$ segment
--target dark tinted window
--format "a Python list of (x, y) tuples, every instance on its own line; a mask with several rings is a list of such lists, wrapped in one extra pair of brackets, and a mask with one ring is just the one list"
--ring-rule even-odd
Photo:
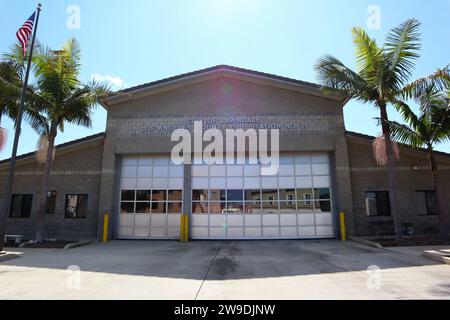
[(85, 218), (87, 215), (87, 207), (88, 195), (84, 194), (70, 194), (66, 195), (66, 210), (65, 214), (66, 218)]
[(385, 191), (378, 191), (372, 192), (366, 192), (365, 198), (366, 206), (366, 211), (367, 215), (372, 216), (390, 216), (390, 207), (389, 192)]
[(10, 217), (13, 218), (29, 218), (31, 215), (32, 203), (33, 195), (29, 194), (13, 194), (11, 200), (11, 204)]
[(53, 214), (55, 213), (56, 195), (56, 191), (48, 191), (47, 194), (47, 198), (46, 213), (49, 214)]

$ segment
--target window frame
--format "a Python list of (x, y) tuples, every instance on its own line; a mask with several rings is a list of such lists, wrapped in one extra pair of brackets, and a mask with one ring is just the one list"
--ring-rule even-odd
[[(312, 193), (304, 193), (303, 196), (303, 202), (308, 206), (312, 206), (313, 204), (313, 200)], [(308, 195), (308, 200), (307, 198)]]
[[(89, 203), (89, 194), (85, 193), (69, 193), (65, 195), (65, 199), (64, 218), (67, 219), (86, 219), (88, 215)], [(77, 199), (75, 216), (68, 216), (68, 212), (67, 208), (68, 204), (68, 197), (71, 196), (77, 196)], [(79, 196), (86, 196), (86, 215), (84, 216), (78, 216), (79, 202)]]
[[(33, 206), (34, 194), (30, 193), (26, 194), (27, 193), (20, 193), (18, 194), (13, 194), (11, 195), (10, 206), (9, 218), (12, 219), (27, 219), (31, 218), (31, 215), (33, 210)], [(13, 212), (13, 198), (17, 196), (21, 196), (20, 209), (20, 216), (12, 216)], [(23, 211), (24, 204), (23, 200), (24, 196), (28, 196), (32, 198), (31, 199), (29, 211), (28, 215), (24, 216)]]
[[(53, 215), (56, 213), (56, 203), (57, 191), (55, 190), (49, 190), (47, 191), (46, 206), (46, 214)], [(48, 209), (49, 203), (49, 193), (54, 193), (53, 207), (53, 211), (51, 212), (49, 212), (49, 207)]]
[(433, 193), (435, 198), (436, 194), (434, 189), (422, 189), (420, 190), (414, 190), (414, 193), (421, 193), (424, 198), (422, 199), (425, 201), (426, 213), (418, 213), (418, 215), (423, 216), (434, 216), (439, 215), (437, 208), (437, 206), (436, 199), (434, 199), (435, 202), (434, 207), (435, 205), (434, 211), (431, 210), (429, 204), (427, 196), (428, 193)]
[[(364, 192), (364, 202), (366, 214), (367, 217), (392, 217), (391, 212), (391, 207), (390, 192), (386, 190), (380, 190), (372, 191), (374, 190), (369, 190)], [(381, 201), (381, 193), (387, 195), (387, 215), (386, 213), (380, 214), (380, 209), (386, 206), (382, 205), (384, 206), (379, 205), (379, 201)], [(368, 201), (369, 200), (371, 199), (375, 200), (375, 207), (376, 211), (375, 214), (370, 214), (369, 210)], [(368, 196), (369, 193), (373, 193), (375, 196), (369, 199)]]

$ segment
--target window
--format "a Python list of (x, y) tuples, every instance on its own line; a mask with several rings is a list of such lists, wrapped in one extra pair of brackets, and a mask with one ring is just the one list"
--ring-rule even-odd
[(385, 191), (369, 191), (371, 192), (366, 192), (365, 196), (366, 214), (369, 216), (390, 216), (390, 211), (389, 192)]
[(87, 214), (87, 207), (88, 195), (86, 194), (67, 194), (66, 197), (66, 202), (65, 217), (68, 218), (86, 218)]
[(303, 194), (303, 196), (304, 202), (306, 206), (310, 206), (311, 204), (312, 195), (310, 193), (307, 193)]
[(288, 205), (290, 206), (294, 205), (293, 198), (294, 200), (294, 195), (292, 194), (287, 194)]
[(415, 193), (415, 206), (418, 214), (423, 215), (436, 215), (437, 213), (435, 194), (435, 190), (416, 190)]
[(13, 194), (11, 200), (11, 204), (10, 217), (13, 218), (30, 218), (32, 205), (33, 195), (29, 194)]
[(125, 214), (165, 214), (167, 213), (182, 214), (182, 190), (172, 190), (158, 189), (152, 190), (121, 190), (120, 213)]
[(49, 191), (47, 192), (47, 196), (46, 213), (49, 214), (54, 214), (55, 212), (56, 195), (56, 191)]

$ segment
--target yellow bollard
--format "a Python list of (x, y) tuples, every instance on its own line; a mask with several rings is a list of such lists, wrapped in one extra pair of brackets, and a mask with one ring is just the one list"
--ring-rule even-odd
[(184, 238), (185, 230), (184, 232), (185, 226), (185, 217), (184, 219), (185, 214), (181, 214), (180, 219), (180, 241), (183, 242), (184, 242)]
[(344, 212), (340, 212), (339, 216), (340, 220), (340, 229), (341, 239), (342, 241), (346, 241), (346, 237), (345, 220), (345, 214)]
[(108, 240), (108, 229), (109, 217), (107, 213), (104, 216), (103, 233), (102, 243), (103, 242), (107, 242)]
[(187, 214), (185, 214), (184, 223), (184, 241), (187, 242), (189, 241), (189, 215)]

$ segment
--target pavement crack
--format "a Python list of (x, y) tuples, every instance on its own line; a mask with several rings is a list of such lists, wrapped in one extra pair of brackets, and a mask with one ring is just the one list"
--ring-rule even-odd
[(223, 242), (222, 240), (214, 256), (209, 265), (204, 277), (200, 286), (195, 296), (194, 300), (197, 300), (199, 294), (207, 278), (211, 268), (217, 257), (222, 248)]

